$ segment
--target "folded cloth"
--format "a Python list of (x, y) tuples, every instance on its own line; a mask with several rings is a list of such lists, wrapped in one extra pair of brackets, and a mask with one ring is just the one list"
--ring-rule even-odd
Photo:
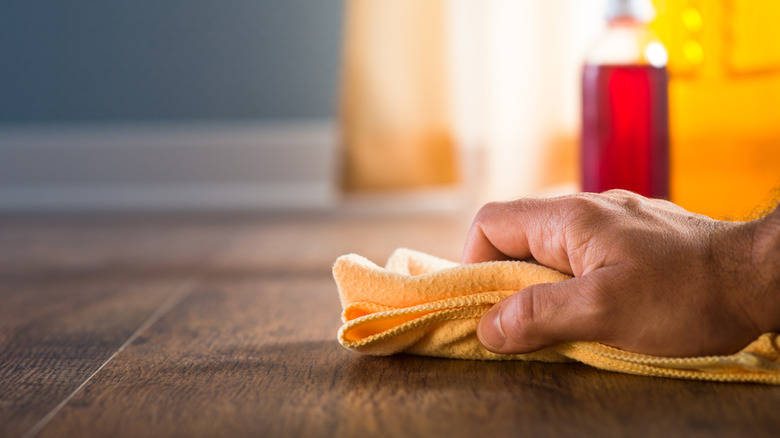
[(562, 281), (572, 277), (540, 265), (518, 261), (502, 261), (463, 265), (419, 252), (403, 248), (395, 250), (384, 269), (355, 253), (339, 257), (333, 267), (333, 274), (337, 284), (343, 309), (343, 324), (338, 333), (338, 341), (348, 349), (372, 355), (389, 355), (401, 352), (429, 356), (464, 359), (499, 360), (533, 360), (549, 362), (581, 362), (601, 369), (632, 374), (706, 380), (780, 384), (780, 341), (775, 333), (766, 333), (739, 352), (731, 355), (681, 358), (658, 357), (628, 352), (594, 342), (565, 342), (528, 354), (496, 354), (484, 349), (476, 335), (477, 325), (482, 315), (496, 302), (532, 284)]

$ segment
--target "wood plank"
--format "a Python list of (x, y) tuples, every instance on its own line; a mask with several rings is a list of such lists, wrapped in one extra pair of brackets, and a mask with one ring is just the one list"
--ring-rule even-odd
[(0, 436), (18, 436), (26, 432), (62, 402), (105, 362), (166, 300), (182, 289), (219, 245), (224, 243), (226, 233), (203, 233), (203, 226), (195, 227), (149, 217), (143, 218), (75, 216), (69, 217), (0, 217), (0, 365)]
[(62, 401), (103, 364), (160, 305), (183, 285), (183, 279), (140, 280), (108, 276), (98, 277), (92, 276), (54, 281), (0, 282), (0, 302), (4, 303), (0, 310), (0, 436), (21, 436)]
[(404, 356), (381, 358), (364, 357), (344, 350), (334, 341), (340, 311), (334, 284), (327, 275), (290, 273), (274, 275), (264, 273), (210, 282), (191, 295), (106, 366), (44, 429), (40, 436), (53, 437), (83, 434), (119, 436), (293, 436), (388, 437), (411, 436), (582, 436), (774, 436), (780, 424), (776, 408), (780, 402), (779, 388), (756, 385), (695, 382), (614, 374), (575, 364), (464, 361)]
[(470, 219), (459, 217), (347, 217), (314, 215), (267, 217), (243, 216), (72, 219), (0, 222), (0, 247), (14, 249), (18, 256), (0, 255), (0, 364), (29, 363), (29, 372), (7, 367), (0, 377), (0, 395), (0, 436), (17, 436), (81, 383), (108, 350), (124, 336), (122, 327), (137, 326), (180, 282), (197, 276), (190, 294), (102, 368), (41, 430), (40, 436), (347, 436), (507, 436), (528, 435), (661, 436), (774, 436), (780, 427), (779, 388), (758, 385), (694, 382), (632, 376), (599, 371), (582, 365), (465, 361), (403, 356), (372, 358), (348, 352), (334, 341), (341, 310), (329, 269), (336, 256), (354, 251), (381, 264), (395, 247), (405, 246), (457, 260)]

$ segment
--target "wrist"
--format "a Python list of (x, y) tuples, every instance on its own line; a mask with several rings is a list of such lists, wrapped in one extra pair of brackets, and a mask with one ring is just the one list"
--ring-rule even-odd
[(762, 333), (780, 331), (780, 261), (780, 210), (776, 210), (765, 217), (747, 222), (719, 222), (710, 237), (710, 255), (715, 267), (713, 282), (714, 290), (720, 290), (730, 308), (738, 311), (752, 327), (751, 331)]
[(754, 284), (755, 290), (756, 306), (761, 309), (759, 313), (759, 327), (765, 332), (780, 332), (780, 207), (776, 207), (773, 211), (764, 217), (756, 220), (751, 245), (750, 261), (755, 273)]

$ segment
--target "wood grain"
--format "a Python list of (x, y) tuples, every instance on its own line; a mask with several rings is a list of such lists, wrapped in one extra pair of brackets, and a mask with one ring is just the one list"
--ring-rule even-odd
[[(85, 436), (282, 436), (406, 437), (425, 436), (776, 436), (780, 426), (780, 388), (758, 385), (699, 382), (632, 376), (601, 371), (583, 365), (449, 360), (401, 355), (383, 358), (366, 357), (345, 350), (334, 341), (341, 309), (329, 268), (337, 254), (357, 252), (381, 263), (396, 246), (405, 246), (456, 259), (469, 222), (461, 217), (363, 217), (312, 216), (276, 217), (229, 216), (224, 218), (132, 219), (52, 222), (14, 226), (21, 238), (0, 232), (0, 242), (13, 242), (23, 253), (25, 237), (42, 229), (56, 244), (54, 253), (38, 242), (21, 257), (34, 266), (6, 265), (0, 269), (3, 290), (0, 326), (2, 377), (0, 436), (19, 436), (83, 380), (175, 288), (177, 281), (191, 278), (187, 295), (101, 368), (39, 432), (42, 437)], [(87, 247), (80, 257), (94, 260), (89, 270), (78, 266), (75, 255), (56, 256)], [(98, 232), (86, 233), (87, 225)]]
[(349, 437), (452, 436), (602, 436), (697, 436), (774, 436), (780, 419), (776, 416), (780, 392), (772, 387), (683, 381), (623, 375), (595, 370), (584, 365), (464, 361), (402, 356), (383, 358), (365, 357), (346, 351), (334, 341), (339, 307), (330, 278), (284, 276), (273, 278), (246, 279), (203, 286), (117, 357), (44, 429), (42, 436), (70, 436), (86, 429), (98, 435), (144, 436), (151, 430), (163, 436), (339, 436)]
[(84, 382), (168, 299), (183, 288), (197, 273), (196, 266), (202, 266), (218, 246), (225, 243), (226, 234), (217, 232), (203, 233), (203, 227), (172, 222), (161, 217), (138, 219), (98, 217), (0, 217), (0, 362), (0, 436), (21, 436), (48, 414)]
[(115, 277), (107, 276), (100, 278), (78, 278), (74, 280), (61, 279), (56, 282), (29, 282), (25, 284), (0, 282), (0, 302), (4, 303), (0, 311), (0, 436), (20, 436), (63, 400), (112, 355), (170, 294), (182, 286), (183, 280), (145, 281), (125, 279), (120, 281)]

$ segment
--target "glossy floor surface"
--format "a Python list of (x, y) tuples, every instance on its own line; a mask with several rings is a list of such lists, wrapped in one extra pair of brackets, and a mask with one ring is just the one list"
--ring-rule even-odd
[(469, 223), (468, 217), (430, 216), (351, 217), (317, 215), (271, 216), (244, 215), (0, 217), (0, 436), (182, 436), (357, 437), (476, 436), (776, 436), (780, 427), (780, 387), (683, 381), (616, 374), (576, 364), (460, 361), (399, 355), (385, 358), (365, 357), (345, 350), (335, 341), (341, 310), (330, 268), (336, 256), (354, 251), (381, 264), (395, 247), (408, 247), (457, 260)]

